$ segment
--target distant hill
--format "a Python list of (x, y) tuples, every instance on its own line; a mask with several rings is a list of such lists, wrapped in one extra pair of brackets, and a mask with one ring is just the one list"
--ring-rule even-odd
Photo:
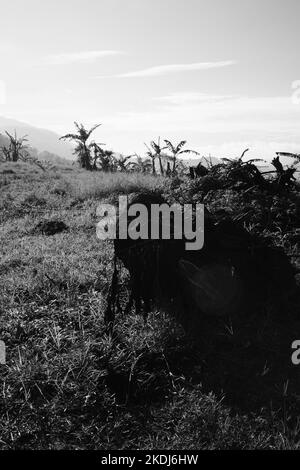
[(0, 147), (5, 146), (8, 144), (9, 140), (8, 138), (3, 135), (0, 135)]
[(0, 139), (0, 146), (3, 141), (3, 135), (6, 129), (10, 134), (16, 130), (18, 136), (28, 135), (29, 145), (37, 149), (38, 152), (48, 152), (57, 156), (68, 159), (73, 158), (72, 154), (73, 148), (67, 143), (59, 140), (60, 136), (53, 132), (48, 130), (32, 126), (28, 124), (0, 116)]
[(51, 162), (51, 163), (61, 165), (70, 165), (73, 163), (70, 159), (64, 158), (61, 157), (55, 154), (51, 153), (47, 151), (43, 151), (43, 152), (38, 153), (38, 158), (39, 160)]

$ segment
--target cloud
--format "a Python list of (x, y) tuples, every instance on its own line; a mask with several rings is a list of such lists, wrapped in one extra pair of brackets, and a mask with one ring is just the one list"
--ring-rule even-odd
[(118, 55), (122, 53), (121, 51), (111, 50), (98, 50), (96, 51), (88, 51), (75, 53), (59, 54), (48, 55), (48, 56), (44, 58), (44, 63), (48, 65), (65, 65), (77, 63), (84, 63), (93, 62), (100, 58), (109, 56)]
[(197, 105), (200, 103), (213, 103), (217, 101), (222, 101), (235, 98), (237, 97), (233, 95), (213, 95), (205, 93), (193, 92), (181, 92), (179, 93), (173, 93), (169, 95), (153, 98), (153, 100), (163, 103), (174, 105), (185, 105), (189, 104), (193, 105), (193, 104)]
[(279, 135), (286, 134), (299, 134), (300, 106), (294, 106), (290, 97), (253, 97), (242, 96), (211, 101), (192, 103), (188, 102), (183, 104), (158, 106), (150, 111), (132, 112), (123, 112), (113, 116), (111, 120), (116, 126), (141, 130), (152, 129), (156, 131), (192, 131), (207, 134), (225, 134), (239, 132), (269, 133), (273, 132)]
[(237, 62), (231, 60), (229, 61), (208, 62), (204, 62), (185, 64), (174, 64), (158, 66), (117, 75), (116, 77), (121, 78), (149, 77), (161, 76), (172, 73), (191, 71), (201, 70), (205, 70), (233, 65)]

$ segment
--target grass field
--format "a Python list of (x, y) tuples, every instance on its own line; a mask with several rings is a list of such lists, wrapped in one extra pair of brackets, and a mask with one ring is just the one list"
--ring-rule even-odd
[[(198, 196), (195, 184), (134, 174), (92, 174), (71, 168), (45, 172), (28, 164), (7, 164), (0, 165), (0, 339), (6, 343), (8, 363), (0, 366), (0, 449), (294, 449), (300, 447), (299, 398), (300, 368), (291, 364), (291, 342), (300, 338), (299, 304), (297, 299), (275, 318), (266, 304), (263, 312), (253, 312), (253, 316), (236, 325), (227, 323), (214, 348), (207, 352), (186, 337), (180, 326), (166, 313), (153, 311), (147, 322), (133, 314), (118, 318), (113, 337), (106, 334), (103, 316), (106, 296), (112, 274), (113, 244), (96, 239), (96, 210), (100, 200), (146, 188), (166, 193), (175, 200), (184, 199), (183, 187), (188, 187), (188, 194), (193, 197)], [(222, 192), (208, 198), (207, 203), (211, 210), (240, 211), (250, 231), (259, 231), (285, 249), (297, 267), (299, 252), (299, 229), (293, 227), (293, 218), (297, 216), (297, 206), (288, 214), (283, 201), (264, 202), (248, 221), (244, 205), (236, 195)], [(69, 230), (47, 237), (38, 230), (38, 224), (46, 220), (58, 220), (65, 223)], [(126, 273), (124, 269), (122, 290), (126, 291)], [(274, 220), (268, 216), (274, 207)]]

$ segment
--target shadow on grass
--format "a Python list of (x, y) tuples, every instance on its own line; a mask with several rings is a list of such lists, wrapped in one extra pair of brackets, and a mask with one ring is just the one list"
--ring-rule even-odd
[(137, 360), (131, 368), (110, 369), (105, 380), (110, 391), (115, 394), (117, 401), (123, 405), (146, 405), (162, 403), (167, 400), (181, 388), (192, 388), (200, 384), (204, 393), (212, 392), (218, 397), (224, 397), (224, 401), (234, 410), (248, 413), (259, 412), (264, 409), (269, 413), (275, 412), (287, 421), (296, 418), (300, 410), (300, 367), (292, 363), (293, 350), (291, 346), (294, 340), (300, 339), (300, 327), (299, 300), (280, 316), (274, 316), (267, 308), (251, 316), (231, 319), (216, 328), (216, 324), (205, 325), (203, 337), (195, 341), (184, 335), (178, 338), (167, 333), (160, 351), (154, 352), (146, 347), (136, 352)]

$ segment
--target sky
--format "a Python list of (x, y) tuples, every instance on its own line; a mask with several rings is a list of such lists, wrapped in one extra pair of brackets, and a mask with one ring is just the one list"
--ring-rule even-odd
[(300, 4), (299, 0), (88, 0), (84, 2), (77, 0), (1, 0), (0, 35), (0, 115), (22, 121), (63, 134), (73, 130), (73, 121), (79, 121), (88, 127), (98, 123), (103, 123), (95, 134), (95, 140), (106, 143), (107, 148), (126, 154), (145, 152), (144, 143), (159, 137), (177, 142), (183, 139), (189, 141), (187, 146), (205, 155), (232, 157), (239, 156), (245, 148), (251, 147), (250, 156), (269, 158), (277, 151), (300, 152)]

